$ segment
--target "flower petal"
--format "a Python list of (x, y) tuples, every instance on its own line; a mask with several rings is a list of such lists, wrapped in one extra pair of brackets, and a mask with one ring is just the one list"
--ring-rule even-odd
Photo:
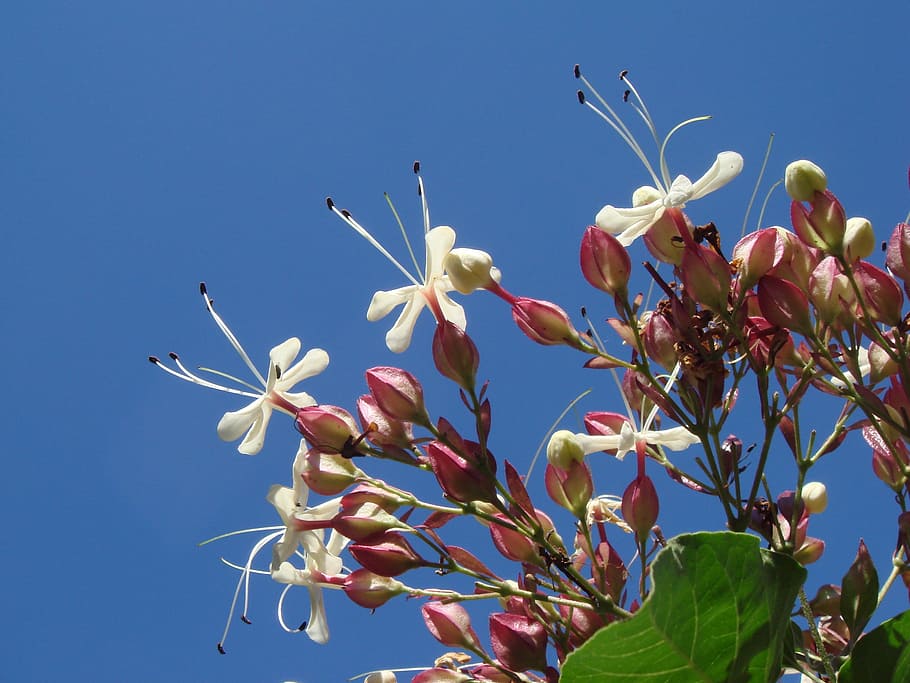
[(388, 348), (395, 353), (401, 353), (408, 348), (418, 316), (426, 304), (423, 296), (416, 292), (414, 296), (408, 301), (396, 322), (386, 335), (386, 343)]
[(225, 441), (233, 441), (241, 437), (253, 424), (256, 420), (260, 419), (262, 412), (262, 405), (265, 401), (265, 397), (260, 397), (252, 402), (241, 410), (225, 413), (220, 420), (217, 426), (218, 437)]
[(435, 277), (442, 276), (444, 269), (443, 262), (455, 243), (456, 235), (455, 231), (449, 226), (438, 226), (426, 233), (426, 270), (424, 283), (428, 283)]
[(310, 616), (308, 620), (305, 632), (314, 642), (321, 644), (326, 643), (329, 639), (329, 630), (326, 616), (322, 589), (317, 586), (308, 586), (311, 607)]
[(718, 189), (728, 183), (742, 171), (743, 165), (743, 158), (739, 153), (729, 151), (719, 153), (714, 163), (703, 176), (693, 183), (689, 200), (695, 200)]
[(372, 322), (382, 319), (396, 307), (407, 302), (417, 294), (419, 290), (415, 285), (409, 285), (394, 290), (384, 291), (377, 291), (373, 296), (367, 312), (367, 319)]
[(444, 316), (446, 320), (453, 323), (463, 330), (466, 330), (466, 318), (464, 308), (459, 304), (454, 301), (444, 292), (437, 288), (437, 300)]
[(618, 208), (608, 205), (602, 208), (595, 218), (596, 225), (606, 232), (615, 235), (622, 246), (628, 246), (638, 237), (644, 234), (661, 216), (664, 208), (661, 199), (642, 206), (633, 208)]
[(680, 426), (668, 429), (656, 431), (652, 430), (648, 430), (638, 433), (638, 437), (644, 440), (649, 444), (660, 445), (674, 451), (681, 451), (686, 449), (690, 446), (700, 442), (699, 438), (684, 427)]
[(266, 430), (272, 413), (272, 405), (265, 400), (261, 406), (261, 417), (255, 421), (238, 448), (239, 452), (249, 455), (256, 455), (263, 447)]
[(326, 351), (319, 348), (315, 348), (308, 351), (300, 361), (288, 368), (282, 366), (283, 372), (276, 385), (277, 390), (284, 391), (290, 389), (299, 382), (310, 377), (317, 375), (324, 371), (329, 363), (329, 357)]
[(301, 343), (298, 338), (292, 337), (271, 349), (269, 356), (272, 364), (277, 366), (281, 371), (283, 378), (284, 372), (288, 370), (301, 349)]

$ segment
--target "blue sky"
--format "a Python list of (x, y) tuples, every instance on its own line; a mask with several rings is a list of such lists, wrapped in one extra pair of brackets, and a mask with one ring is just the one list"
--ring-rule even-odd
[[(777, 134), (768, 174), (774, 179), (793, 158), (811, 158), (822, 166), (850, 215), (868, 216), (882, 240), (908, 210), (906, 5), (872, 12), (859, 3), (699, 3), (608, 7), (606, 3), (238, 3), (75, 3), (34, 1), (0, 8), (0, 178), (5, 367), (10, 384), (3, 403), (6, 473), (0, 486), (4, 531), (4, 675), (15, 681), (338, 681), (373, 667), (427, 664), (443, 650), (422, 630), (416, 602), (400, 601), (371, 615), (336, 593), (328, 596), (332, 641), (323, 647), (281, 631), (273, 618), (278, 589), (266, 579), (253, 586), (252, 626), (235, 623), (223, 657), (216, 650), (236, 577), (217, 558), (243, 559), (246, 541), (196, 548), (197, 542), (226, 531), (277, 522), (264, 496), (271, 483), (288, 483), (297, 440), (289, 421), (272, 425), (263, 453), (249, 459), (215, 437), (215, 423), (237, 401), (171, 380), (147, 364), (146, 355), (178, 351), (188, 362), (240, 373), (243, 367), (203, 310), (196, 286), (204, 279), (225, 318), (261, 367), (271, 346), (293, 335), (330, 352), (330, 369), (306, 386), (320, 401), (348, 406), (365, 390), (361, 372), (372, 365), (399, 364), (423, 378), (436, 413), (458, 413), (457, 399), (429, 363), (430, 320), (421, 319), (411, 352), (395, 357), (382, 344), (388, 323), (368, 324), (363, 315), (372, 292), (404, 284), (391, 266), (324, 208), (327, 194), (351, 210), (397, 255), (406, 255), (381, 193), (388, 190), (414, 235), (420, 228), (411, 162), (422, 160), (433, 222), (453, 225), (460, 243), (491, 252), (511, 292), (554, 300), (573, 313), (583, 304), (599, 319), (612, 312), (581, 279), (576, 256), (582, 231), (603, 203), (623, 204), (648, 177), (612, 132), (576, 102), (572, 65), (578, 61), (606, 96), (620, 102), (618, 71), (628, 68), (663, 132), (687, 117), (710, 113), (715, 118), (676, 135), (669, 154), (672, 172), (697, 176), (726, 148), (747, 158), (742, 178), (691, 208), (695, 221), (714, 220), (733, 244), (771, 131)], [(465, 302), (495, 406), (494, 450), (523, 468), (554, 418), (581, 389), (596, 388), (584, 409), (619, 409), (614, 388), (566, 350), (536, 347), (518, 333), (501, 303), (477, 294)], [(895, 510), (886, 488), (871, 478), (868, 449), (855, 438), (819, 467), (833, 504), (811, 529), (830, 542), (819, 580), (839, 581), (862, 533), (885, 570), (893, 537)], [(677, 534), (699, 518), (720, 526), (709, 506), (662, 480), (664, 530)], [(631, 474), (606, 462), (597, 483), (620, 494)], [(787, 202), (781, 192), (771, 199), (766, 224), (786, 222)], [(305, 599), (293, 599), (288, 612), (306, 618)], [(740, 437), (749, 442), (750, 416), (743, 415)], [(894, 611), (907, 605), (897, 589)]]

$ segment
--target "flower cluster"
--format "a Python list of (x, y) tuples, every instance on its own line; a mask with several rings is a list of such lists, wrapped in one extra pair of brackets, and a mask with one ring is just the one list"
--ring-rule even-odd
[[(811, 517), (828, 506), (825, 485), (808, 480), (812, 468), (858, 430), (871, 448), (872, 469), (900, 506), (899, 540), (890, 584), (899, 575), (910, 585), (910, 316), (904, 314), (904, 292), (910, 295), (910, 226), (901, 222), (890, 234), (883, 268), (869, 261), (876, 242), (870, 221), (848, 216), (822, 171), (801, 160), (786, 167), (791, 227), (767, 226), (742, 237), (726, 255), (721, 240), (729, 233), (713, 223), (697, 224), (683, 211), (687, 204), (723, 187), (742, 171), (743, 160), (735, 151), (719, 153), (708, 171), (694, 182), (684, 175), (671, 176), (664, 155), (670, 136), (705, 116), (683, 122), (661, 140), (649, 112), (624, 71), (625, 99), (641, 116), (659, 149), (654, 164), (618, 114), (577, 69), (579, 97), (618, 133), (643, 164), (653, 184), (638, 188), (630, 208), (603, 207), (581, 236), (580, 271), (615, 313), (608, 326), (622, 344), (607, 343), (594, 329), (579, 331), (563, 308), (547, 300), (509, 293), (490, 255), (477, 249), (455, 248), (456, 233), (450, 226), (431, 226), (425, 188), (415, 163), (423, 217), (424, 269), (412, 274), (349, 212), (329, 198), (327, 208), (377, 249), (409, 280), (406, 286), (373, 294), (367, 317), (378, 321), (399, 306), (404, 306), (384, 341), (396, 353), (407, 351), (419, 316), (427, 307), (436, 323), (430, 351), (439, 375), (455, 384), (466, 413), (442, 416), (427, 403), (422, 383), (404, 368), (375, 367), (365, 371), (367, 391), (348, 407), (319, 403), (307, 393), (292, 393), (297, 383), (326, 369), (328, 357), (320, 348), (295, 361), (302, 343), (294, 337), (271, 349), (267, 373), (261, 375), (222, 319), (202, 286), (206, 308), (261, 387), (212, 370), (191, 371), (172, 353), (176, 370), (155, 358), (151, 362), (189, 382), (252, 399), (243, 409), (224, 414), (216, 429), (223, 440), (241, 440), (239, 452), (254, 455), (264, 447), (265, 431), (274, 410), (290, 416), (301, 437), (290, 486), (273, 485), (267, 493), (281, 524), (252, 531), (263, 534), (242, 564), (234, 603), (259, 572), (286, 586), (277, 609), (281, 625), (321, 643), (329, 639), (323, 589), (337, 589), (357, 604), (374, 610), (398, 596), (416, 597), (427, 630), (445, 647), (459, 650), (423, 664), (413, 681), (557, 681), (568, 657), (607, 625), (630, 621), (659, 587), (648, 585), (653, 561), (667, 544), (660, 527), (660, 487), (678, 486), (716, 501), (720, 527), (743, 533), (752, 530), (770, 549), (807, 566), (823, 554), (825, 541), (806, 535)], [(506, 441), (492, 438), (492, 401), (480, 369), (480, 351), (468, 333), (464, 308), (451, 297), (483, 290), (505, 303), (518, 329), (538, 345), (564, 346), (582, 354), (585, 367), (616, 380), (620, 410), (589, 409), (575, 429), (556, 429), (547, 442), (543, 479), (547, 499), (535, 498)], [(814, 681), (847, 659), (871, 616), (874, 568), (864, 546), (840, 586), (829, 585), (812, 601), (804, 598), (805, 639), (788, 650), (788, 663)], [(812, 392), (839, 400), (840, 411), (827, 434), (801, 419), (800, 406)], [(384, 460), (424, 473), (427, 489), (413, 492), (370, 474), (373, 461)], [(634, 293), (629, 247), (640, 237), (652, 258), (643, 270), (661, 298), (650, 303)], [(621, 492), (604, 493), (595, 476), (599, 460), (635, 453)], [(301, 628), (288, 628), (283, 614), (284, 595), (293, 585), (307, 588), (312, 609)], [(759, 428), (742, 436), (724, 434), (742, 392), (752, 392)], [(796, 465), (797, 480), (773, 496), (774, 468), (785, 443)], [(484, 526), (484, 541), (465, 549), (450, 534), (468, 518)], [(473, 624), (466, 602), (490, 605), (485, 641)], [(557, 525), (546, 506), (571, 516), (571, 525)], [(390, 670), (365, 675), (365, 681), (396, 681)], [(271, 547), (267, 569), (254, 569), (258, 554)], [(225, 388), (206, 377), (216, 375), (237, 383)], [(326, 498), (308, 506), (311, 491)]]

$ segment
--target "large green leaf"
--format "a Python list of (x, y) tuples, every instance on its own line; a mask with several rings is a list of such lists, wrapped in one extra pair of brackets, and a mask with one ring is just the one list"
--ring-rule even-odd
[(607, 682), (642, 683), (689, 683), (695, 681), (719, 683), (754, 683), (777, 680), (793, 604), (807, 572), (792, 558), (759, 548), (759, 539), (751, 535), (728, 532), (686, 534), (672, 539), (656, 559), (652, 568), (652, 593), (632, 619), (607, 626), (567, 658), (560, 678), (563, 683)]
[(910, 611), (906, 611), (885, 622), (859, 639), (850, 658), (842, 667), (838, 676), (839, 683), (864, 683), (871, 680), (877, 683), (905, 683), (910, 680)]

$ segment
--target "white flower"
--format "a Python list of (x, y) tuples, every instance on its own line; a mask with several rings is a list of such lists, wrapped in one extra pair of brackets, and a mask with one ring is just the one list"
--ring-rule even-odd
[(580, 90), (578, 99), (606, 121), (632, 150), (645, 167), (655, 185), (642, 187), (633, 194), (633, 208), (617, 208), (611, 205), (604, 206), (594, 218), (598, 227), (611, 234), (615, 235), (622, 245), (627, 246), (647, 231), (649, 227), (659, 220), (666, 208), (683, 208), (688, 201), (700, 198), (720, 188), (739, 174), (743, 166), (743, 159), (737, 152), (727, 151), (718, 154), (716, 160), (704, 175), (694, 182), (684, 175), (678, 175), (672, 181), (665, 155), (666, 147), (672, 135), (681, 128), (689, 124), (711, 118), (706, 116), (689, 119), (675, 126), (661, 142), (651, 115), (624, 71), (620, 77), (628, 89), (623, 97), (643, 119), (658, 149), (658, 171), (654, 168), (630, 130), (609, 104), (599, 94), (576, 67), (576, 75), (592, 93), (602, 106), (603, 110), (588, 101)]
[[(418, 175), (419, 191), (422, 203), (426, 257), (423, 273), (416, 277), (397, 261), (348, 211), (338, 209), (330, 198), (327, 203), (330, 209), (379, 251), (412, 283), (393, 290), (377, 291), (372, 298), (366, 317), (372, 322), (382, 319), (398, 306), (405, 306), (386, 337), (386, 344), (391, 351), (398, 353), (405, 351), (409, 346), (417, 318), (427, 305), (438, 321), (447, 320), (465, 330), (466, 320), (463, 308), (449, 297), (448, 293), (456, 290), (444, 268), (446, 258), (452, 250), (456, 239), (455, 231), (450, 226), (439, 226), (431, 229), (428, 208), (422, 180)], [(408, 249), (415, 258), (408, 242)], [(415, 173), (420, 167), (415, 164)]]
[(586, 455), (595, 452), (616, 449), (616, 457), (621, 460), (629, 452), (635, 450), (637, 443), (641, 441), (653, 446), (661, 446), (673, 451), (681, 451), (701, 441), (698, 437), (684, 427), (680, 426), (664, 430), (657, 430), (643, 429), (636, 432), (630, 422), (624, 422), (620, 434), (606, 435), (590, 435), (582, 433), (574, 434)]
[(315, 400), (305, 392), (291, 393), (291, 389), (303, 380), (321, 373), (329, 363), (328, 353), (321, 349), (311, 349), (294, 365), (294, 360), (300, 352), (301, 344), (299, 338), (293, 337), (271, 349), (269, 368), (265, 378), (257, 369), (237, 339), (220, 316), (215, 311), (203, 282), (200, 287), (208, 311), (259, 383), (261, 388), (222, 372), (204, 368), (199, 370), (231, 380), (247, 389), (240, 389), (219, 385), (192, 372), (183, 365), (176, 353), (169, 354), (179, 370), (174, 370), (162, 364), (158, 358), (150, 356), (149, 360), (165, 371), (181, 379), (202, 386), (252, 398), (252, 402), (243, 409), (225, 413), (217, 425), (217, 433), (222, 440), (231, 441), (244, 437), (238, 448), (239, 452), (250, 455), (258, 453), (263, 446), (266, 430), (274, 408), (293, 416), (298, 408), (315, 405)]

